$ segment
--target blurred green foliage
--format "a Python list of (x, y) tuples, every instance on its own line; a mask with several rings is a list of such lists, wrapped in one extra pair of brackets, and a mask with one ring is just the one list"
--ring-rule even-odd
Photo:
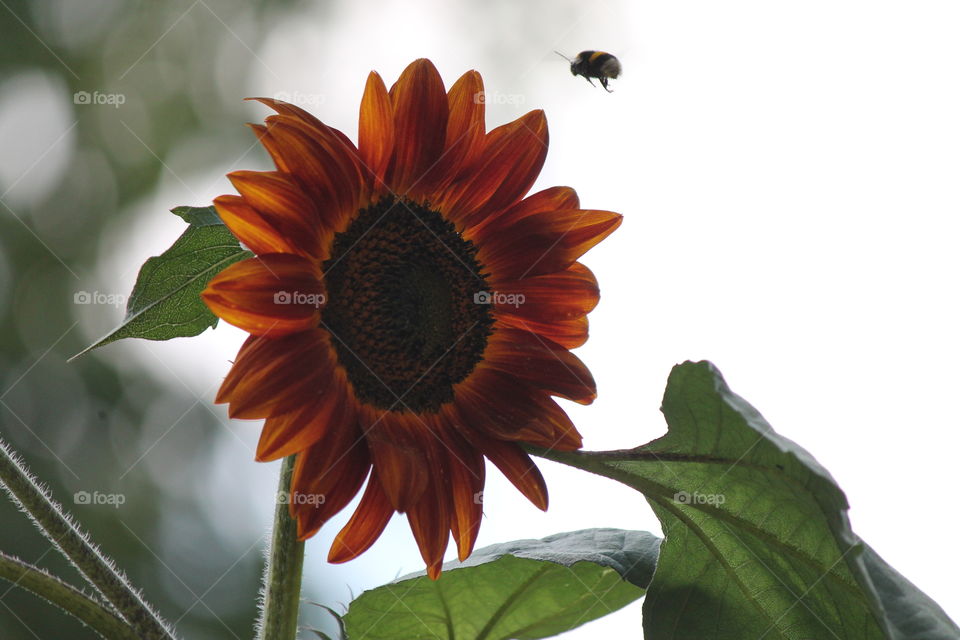
[[(38, 168), (66, 153), (70, 163), (54, 181), (28, 198), (18, 198), (13, 181), (0, 179), (0, 324), (0, 434), (23, 455), (27, 463), (160, 610), (187, 638), (251, 637), (262, 558), (257, 548), (243, 555), (219, 538), (192, 483), (203, 482), (206, 459), (202, 454), (222, 433), (217, 416), (180, 385), (173, 386), (143, 370), (118, 372), (95, 355), (67, 364), (66, 359), (88, 345), (75, 323), (88, 308), (74, 304), (73, 294), (86, 288), (83, 275), (94, 270), (103, 233), (156, 187), (165, 170), (163, 159), (179, 144), (202, 135), (205, 142), (196, 155), (197, 170), (223, 149), (246, 149), (250, 143), (241, 101), (251, 52), (278, 15), (293, 8), (284, 2), (233, 3), (226, 0), (143, 2), (112, 0), (3, 0), (0, 4), (0, 87), (15, 88), (17, 79), (42, 77), (61, 94), (54, 106), (68, 113), (70, 151), (38, 149)], [(34, 596), (0, 583), (0, 636), (6, 640), (96, 637), (87, 629)], [(0, 501), (0, 548), (78, 584), (82, 581), (6, 498)], [(153, 467), (169, 469), (171, 480), (167, 485), (141, 464), (119, 477), (141, 455), (156, 431), (180, 414), (185, 427), (172, 432), (163, 451), (151, 452)], [(83, 491), (120, 492), (126, 497), (122, 507), (75, 508), (73, 493)], [(122, 109), (75, 104), (73, 95), (80, 91), (123, 94)], [(24, 139), (55, 139), (59, 132), (21, 130)], [(0, 139), (0, 155), (18, 153), (16, 146)], [(7, 104), (23, 97), (6, 91), (0, 98)], [(188, 488), (174, 493), (172, 484)]]

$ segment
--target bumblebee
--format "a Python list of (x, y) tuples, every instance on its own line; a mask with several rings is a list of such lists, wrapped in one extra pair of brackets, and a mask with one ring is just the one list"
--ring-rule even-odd
[(592, 78), (596, 78), (607, 92), (612, 92), (607, 85), (609, 79), (616, 79), (622, 70), (619, 60), (613, 55), (606, 52), (589, 50), (580, 52), (572, 61), (561, 53), (554, 51), (569, 62), (572, 75), (579, 75), (583, 77), (593, 86)]

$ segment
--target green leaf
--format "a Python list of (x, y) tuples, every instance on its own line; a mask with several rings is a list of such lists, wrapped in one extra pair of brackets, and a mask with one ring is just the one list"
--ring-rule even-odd
[[(336, 622), (338, 628), (339, 634), (336, 640), (345, 640), (347, 636), (342, 616), (330, 607), (316, 602), (310, 602), (310, 604), (324, 609), (327, 613), (333, 617)], [(316, 634), (324, 640), (335, 640), (319, 630), (310, 629)]]
[(593, 529), (552, 535), (541, 540), (520, 540), (477, 549), (464, 563), (447, 562), (439, 581), (431, 580), (420, 572), (364, 593), (354, 600), (344, 618), (348, 638), (371, 640), (440, 640), (526, 640), (556, 635), (614, 611), (643, 596), (654, 569), (660, 540), (650, 533), (607, 529)]
[(853, 533), (847, 518), (847, 500), (828, 472), (804, 449), (777, 434), (755, 409), (728, 388), (719, 372), (709, 363), (685, 363), (673, 368), (661, 407), (669, 426), (667, 435), (637, 449), (602, 453), (534, 451), (542, 456), (612, 478), (643, 492), (662, 523), (665, 535), (656, 572), (644, 604), (644, 636), (646, 640), (705, 639), (824, 639), (957, 640), (960, 631), (938, 606), (887, 565)]
[(960, 631), (939, 606), (888, 564), (870, 547), (865, 544), (863, 557), (864, 563), (878, 593), (885, 613), (893, 631), (893, 638), (909, 638), (917, 640), (955, 640), (960, 637)]
[(207, 207), (199, 207), (181, 206), (171, 209), (171, 212), (185, 220), (189, 224), (195, 226), (212, 226), (224, 224), (217, 213), (215, 207), (211, 205)]
[(134, 288), (128, 300), (125, 319), (119, 327), (72, 358), (79, 357), (94, 349), (124, 338), (141, 338), (151, 340), (166, 340), (197, 335), (209, 327), (215, 327), (218, 319), (205, 305), (199, 295), (213, 277), (232, 263), (251, 256), (251, 252), (244, 249), (221, 221), (213, 208), (176, 207), (173, 212), (191, 225), (166, 252), (146, 260), (139, 273)]

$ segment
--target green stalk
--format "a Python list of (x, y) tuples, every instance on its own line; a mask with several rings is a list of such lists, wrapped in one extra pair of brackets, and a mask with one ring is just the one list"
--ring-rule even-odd
[(108, 609), (105, 605), (72, 586), (34, 566), (0, 552), (0, 577), (48, 601), (73, 616), (105, 638), (112, 640), (138, 640), (138, 635), (127, 623)]
[[(304, 543), (297, 539), (296, 522), (290, 517), (287, 501), (278, 499), (276, 504), (272, 541), (264, 579), (264, 596), (258, 636), (259, 640), (296, 640), (304, 548)], [(278, 496), (289, 496), (289, 489), (294, 467), (295, 455), (284, 459), (281, 470), (278, 492)]]
[(27, 468), (4, 442), (0, 441), (0, 482), (6, 489), (15, 503), (28, 514), (34, 523), (51, 542), (78, 570), (81, 574), (137, 633), (140, 640), (172, 640), (173, 636), (155, 612), (151, 609), (112, 561), (103, 555), (98, 548), (89, 541), (89, 536), (67, 517), (61, 506), (34, 479)]

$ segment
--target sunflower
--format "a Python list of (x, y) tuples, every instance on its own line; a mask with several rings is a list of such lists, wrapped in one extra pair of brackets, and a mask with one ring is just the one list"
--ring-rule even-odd
[(589, 404), (597, 394), (587, 367), (569, 351), (587, 340), (587, 315), (600, 296), (594, 274), (576, 260), (620, 225), (620, 214), (581, 209), (574, 189), (555, 186), (526, 197), (544, 162), (549, 141), (545, 116), (538, 109), (487, 133), (482, 79), (476, 71), (466, 72), (447, 92), (433, 63), (423, 58), (410, 64), (389, 91), (376, 71), (369, 74), (360, 108), (358, 144), (294, 105), (258, 97), (277, 114), (252, 127), (276, 165), (276, 171), (237, 171), (227, 175), (240, 195), (222, 195), (213, 202), (224, 223), (257, 256), (229, 266), (211, 281), (201, 296), (218, 317), (250, 333), (217, 395), (233, 418), (265, 419), (255, 458), (265, 462), (297, 454), (288, 503), (301, 540), (311, 537), (367, 484), (354, 514), (332, 543), (329, 561), (347, 562), (371, 547), (395, 512), (405, 513), (431, 578), (438, 578), (451, 531), (461, 560), (470, 555), (480, 527), (486, 457), (539, 509), (548, 508), (546, 484), (521, 443), (568, 451), (581, 447), (581, 436), (553, 397)]

